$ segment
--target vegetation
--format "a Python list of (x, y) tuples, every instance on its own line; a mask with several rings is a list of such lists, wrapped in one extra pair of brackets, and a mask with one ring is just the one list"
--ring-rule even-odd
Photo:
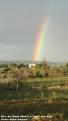
[[(28, 65), (20, 64), (16, 65), (18, 64), (6, 64), (0, 65), (0, 100), (7, 99), (26, 99), (24, 98), (29, 99), (40, 99), (38, 100), (42, 99), (50, 101), (53, 100), (53, 101), (55, 100), (59, 100), (68, 101), (68, 94), (67, 96), (68, 90), (68, 64), (67, 62), (65, 66), (49, 66), (46, 64), (39, 64), (35, 66), (37, 67), (33, 68), (29, 68), (29, 66)], [(6, 94), (6, 98), (5, 96)]]
[[(52, 104), (56, 105), (57, 104), (67, 104), (68, 106), (68, 63), (62, 66), (50, 66), (46, 64), (37, 64), (36, 67), (30, 69), (28, 65), (20, 64), (16, 64), (12, 63), (14, 64), (1, 64), (0, 66), (0, 111), (2, 111), (1, 109), (2, 109), (9, 104), (11, 104), (13, 105), (17, 103), (18, 104), (37, 104), (43, 103), (47, 105)], [(62, 111), (62, 108), (61, 109)]]

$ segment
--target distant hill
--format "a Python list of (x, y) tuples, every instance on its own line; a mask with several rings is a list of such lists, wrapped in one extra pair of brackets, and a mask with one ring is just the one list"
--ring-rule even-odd
[[(12, 61), (6, 60), (0, 60), (0, 64), (9, 64), (13, 63), (18, 64), (32, 64), (30, 63), (40, 64), (41, 62), (42, 61), (38, 61), (34, 62), (30, 60), (10, 60)], [(58, 66), (61, 65), (61, 66), (66, 64), (66, 62), (48, 62), (50, 61), (46, 62), (47, 64), (51, 66), (52, 65)]]

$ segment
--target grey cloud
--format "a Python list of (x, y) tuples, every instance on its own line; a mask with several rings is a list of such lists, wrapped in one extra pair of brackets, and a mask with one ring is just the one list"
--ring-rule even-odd
[(41, 56), (45, 56), (47, 60), (58, 60), (56, 61), (64, 60), (68, 60), (68, 56), (66, 53), (67, 50), (68, 52), (67, 44), (68, 46), (68, 39), (67, 41), (68, 35), (68, 17), (67, 13), (68, 9), (68, 4), (63, 0), (57, 0), (57, 2), (56, 2), (53, 0), (28, 0), (6, 0), (6, 1), (4, 0), (4, 2), (1, 0), (0, 3), (0, 58), (6, 59), (4, 58), (11, 59), (31, 59), (33, 51), (35, 51), (34, 48), (36, 39), (36, 35), (39, 30), (39, 28), (41, 21), (42, 17), (45, 16), (45, 17), (49, 16), (49, 24), (47, 29), (47, 33), (45, 33), (45, 39), (43, 48), (43, 52)]

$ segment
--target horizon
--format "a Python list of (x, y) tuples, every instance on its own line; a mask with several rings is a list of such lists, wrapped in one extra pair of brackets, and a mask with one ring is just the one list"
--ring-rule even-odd
[[(14, 61), (18, 62), (22, 61), (23, 62), (32, 62), (33, 63), (42, 62), (44, 60), (39, 60), (35, 61), (31, 60), (23, 60), (25, 59), (21, 60), (13, 60), (15, 59), (11, 60), (6, 60), (8, 59), (4, 60), (0, 60), (0, 62), (16, 62)], [(68, 63), (68, 61), (46, 61), (46, 63)]]

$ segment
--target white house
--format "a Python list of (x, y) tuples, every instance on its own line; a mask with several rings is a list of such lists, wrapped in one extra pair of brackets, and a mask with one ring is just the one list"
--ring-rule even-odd
[(30, 68), (34, 69), (36, 66), (36, 64), (29, 64), (29, 68)]

